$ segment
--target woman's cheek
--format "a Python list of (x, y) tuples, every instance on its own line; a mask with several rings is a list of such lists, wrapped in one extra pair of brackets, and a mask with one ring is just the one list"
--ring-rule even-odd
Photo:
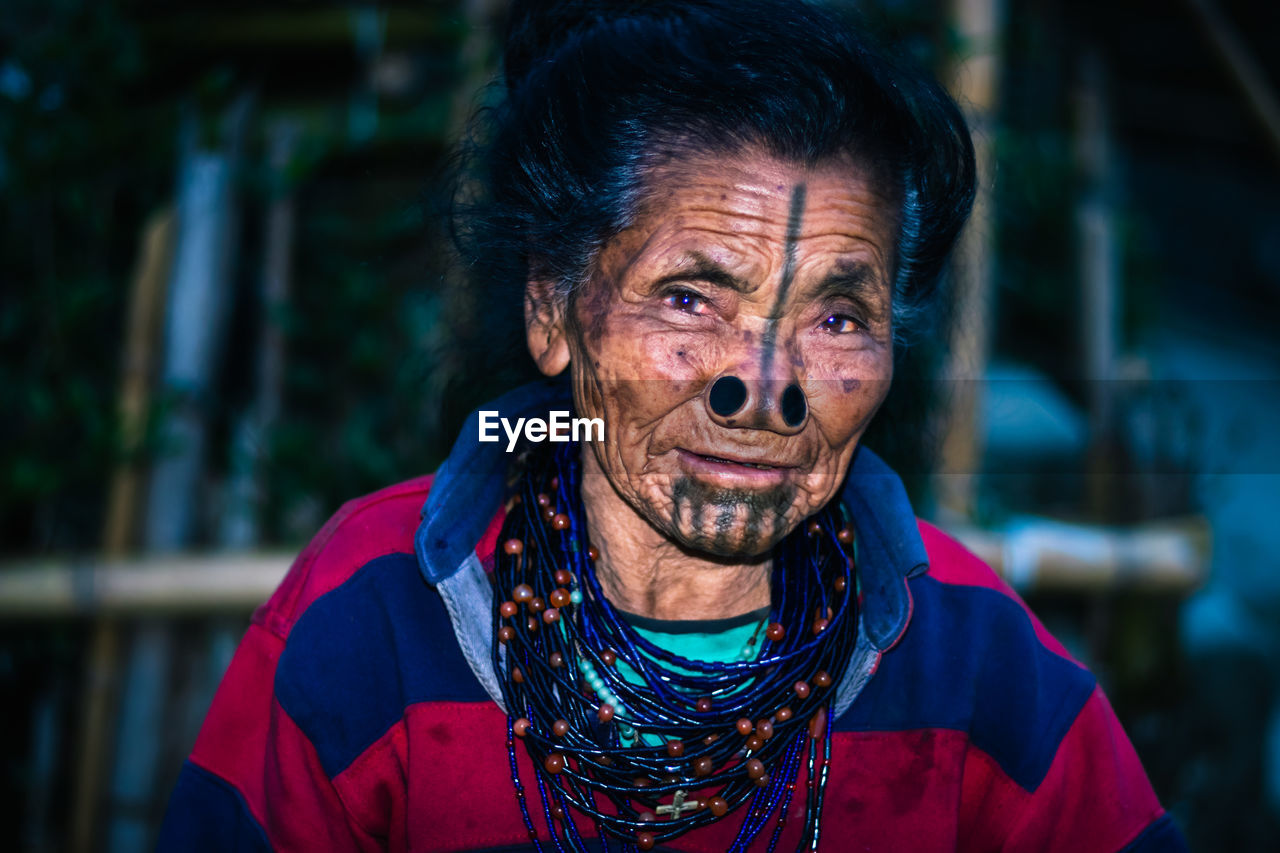
[(638, 324), (626, 332), (618, 335), (622, 347), (610, 356), (620, 360), (616, 363), (628, 365), (635, 376), (662, 381), (687, 382), (706, 379), (721, 349), (712, 335), (666, 330), (648, 331)]

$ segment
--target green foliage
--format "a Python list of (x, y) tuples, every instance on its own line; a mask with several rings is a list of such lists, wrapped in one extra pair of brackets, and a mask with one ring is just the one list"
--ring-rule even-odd
[[(439, 161), (452, 100), (454, 53), (461, 29), (440, 24), (452, 11), (391, 15), (414, 33), (391, 33), (391, 42), (413, 44), (422, 70), (406, 95), (377, 104), (379, 123), (373, 138), (348, 139), (345, 111), (363, 72), (354, 65), (338, 80), (310, 81), (334, 55), (350, 57), (350, 12), (342, 8), (258, 10), (103, 4), (81, 0), (17, 0), (0, 10), (0, 216), (0, 248), (5, 280), (0, 289), (0, 401), (7, 416), (0, 427), (0, 537), (9, 552), (97, 547), (105, 494), (114, 468), (124, 458), (116, 410), (129, 288), (143, 224), (148, 214), (172, 200), (181, 113), (197, 117), (197, 145), (220, 144), (219, 122), (227, 104), (244, 93), (257, 94), (239, 190), (243, 226), (230, 345), (214, 398), (207, 401), (213, 440), (208, 461), (215, 478), (227, 464), (232, 424), (248, 409), (256, 390), (262, 213), (269, 199), (284, 191), (298, 194), (292, 303), (268, 315), (287, 334), (287, 371), (283, 417), (265, 440), (268, 532), (293, 540), (308, 536), (317, 518), (351, 496), (431, 468), (441, 456), (442, 438), (425, 383), (433, 382), (435, 355), (447, 342), (430, 282), (439, 279), (440, 228), (425, 228), (417, 202), (423, 183)], [(275, 110), (295, 116), (303, 127), (299, 146), (282, 174), (268, 171), (258, 130)], [(163, 420), (172, 401), (159, 391), (152, 399), (152, 422)], [(200, 41), (200, 20), (214, 27), (220, 42), (215, 51)], [(279, 44), (257, 40), (262, 22), (274, 24)], [(163, 452), (150, 429), (140, 459)]]
[[(321, 517), (352, 497), (431, 470), (439, 462), (449, 438), (440, 429), (440, 419), (423, 409), (441, 405), (432, 385), (438, 369), (439, 342), (449, 336), (440, 328), (439, 299), (431, 283), (440, 279), (439, 250), (403, 182), (369, 174), (357, 181), (320, 172), (299, 195), (295, 287), (285, 321), (288, 351), (284, 414), (271, 442), (268, 476), (270, 528), (276, 536), (294, 540), (310, 535)], [(375, 166), (358, 152), (349, 155), (371, 170)]]
[(131, 93), (143, 73), (137, 30), (108, 4), (22, 0), (0, 6), (0, 43), (8, 46), (0, 65), (0, 245), (5, 280), (0, 289), (0, 409), (6, 413), (0, 429), (0, 538), (12, 547), (86, 547), (96, 540), (101, 494), (117, 456), (115, 396), (120, 366), (119, 338), (139, 220), (161, 200), (169, 159), (164, 153), (171, 136), (163, 109), (131, 102)]

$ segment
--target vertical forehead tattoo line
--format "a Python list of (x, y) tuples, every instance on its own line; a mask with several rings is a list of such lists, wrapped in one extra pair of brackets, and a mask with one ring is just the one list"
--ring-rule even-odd
[(796, 260), (796, 250), (801, 228), (807, 192), (806, 183), (799, 183), (793, 188), (790, 203), (784, 247), (784, 263), (778, 293), (770, 313), (763, 339), (761, 371), (761, 378), (767, 377), (773, 361), (777, 330), (777, 324), (783, 312), (787, 295), (795, 276)]

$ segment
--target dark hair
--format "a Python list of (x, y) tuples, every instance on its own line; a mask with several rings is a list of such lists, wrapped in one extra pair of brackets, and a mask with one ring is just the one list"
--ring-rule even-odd
[(516, 311), (522, 303), (504, 288), (522, 288), (530, 275), (547, 278), (568, 289), (583, 279), (598, 248), (625, 226), (643, 198), (645, 177), (659, 159), (691, 151), (731, 151), (753, 144), (780, 158), (806, 163), (851, 154), (885, 181), (900, 204), (893, 300), (896, 330), (928, 301), (973, 201), (975, 176), (972, 142), (958, 108), (936, 81), (912, 68), (894, 63), (832, 12), (798, 0), (706, 0), (642, 2), (582, 2), (514, 0), (505, 42), (502, 99), (477, 114), (454, 207), (454, 233), (463, 259), (478, 284)]

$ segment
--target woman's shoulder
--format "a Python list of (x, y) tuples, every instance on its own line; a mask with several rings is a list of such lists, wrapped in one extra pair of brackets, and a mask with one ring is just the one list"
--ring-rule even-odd
[(402, 719), (406, 707), (426, 702), (488, 702), (458, 645), (447, 609), (438, 591), (422, 575), (413, 546), (421, 510), (432, 481), (430, 476), (404, 482), (346, 503), (299, 556), (262, 618), (275, 624), (283, 643), (274, 677), (275, 700), (315, 746), (328, 770), (346, 766)]
[(1086, 706), (1097, 695), (1095, 678), (1067, 654), (991, 567), (951, 536), (927, 522), (919, 522), (929, 568), (909, 578), (910, 618), (898, 642), (881, 656), (874, 673), (850, 708), (834, 724), (835, 733), (848, 737), (874, 736), (887, 761), (909, 766), (922, 749), (932, 749), (938, 768), (963, 766), (970, 758), (991, 768), (999, 783), (1032, 793), (1040, 788)]
[(352, 582), (359, 576), (391, 563), (413, 560), (414, 548), (413, 540), (422, 508), (435, 476), (429, 473), (348, 501), (340, 507), (297, 556), (277, 590), (267, 602), (254, 613), (253, 621), (282, 640), (286, 639), (301, 616), (319, 599)]
[(985, 602), (994, 609), (1006, 612), (1013, 621), (1026, 624), (1033, 632), (1036, 642), (1046, 650), (1061, 658), (1073, 660), (1065, 648), (1043, 625), (1013, 588), (985, 561), (972, 552), (956, 538), (935, 525), (923, 520), (917, 521), (928, 557), (928, 571), (922, 576), (942, 587), (946, 587), (956, 597), (965, 597)]
[(970, 744), (994, 757), (1017, 782), (1032, 790), (1045, 773), (1068, 729), (1097, 688), (1094, 677), (1068, 654), (1006, 583), (983, 561), (954, 538), (929, 523), (919, 523), (928, 558), (928, 570), (910, 578), (911, 618), (898, 644), (885, 653), (876, 672), (841, 725), (852, 728), (887, 730), (945, 729), (967, 733)]

